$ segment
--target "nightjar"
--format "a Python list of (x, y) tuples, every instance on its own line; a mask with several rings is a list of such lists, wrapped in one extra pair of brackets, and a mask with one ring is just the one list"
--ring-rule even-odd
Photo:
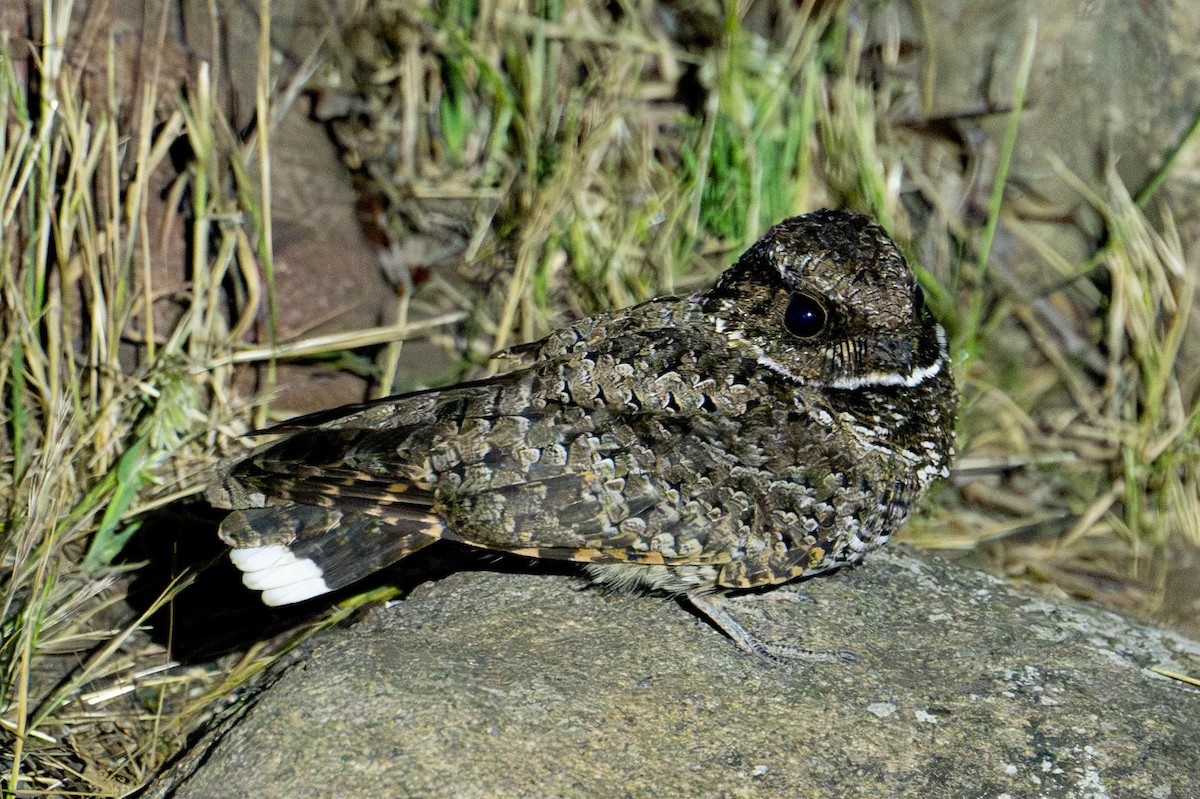
[(213, 505), (234, 509), (219, 529), (244, 580), (269, 606), (298, 602), (345, 586), (442, 538), (528, 556), (585, 562), (598, 582), (659, 590), (685, 597), (745, 650), (765, 649), (724, 610), (720, 599), (726, 591), (778, 584), (854, 563), (892, 536), (929, 483), (948, 474), (956, 396), (943, 330), (935, 320), (902, 256), (880, 227), (857, 213), (824, 209), (773, 226), (708, 291), (685, 297), (667, 297), (575, 322), (540, 341), (505, 352), (516, 366), (500, 376), (305, 416), (269, 430), (282, 436), (227, 468), (223, 480), (208, 492)]

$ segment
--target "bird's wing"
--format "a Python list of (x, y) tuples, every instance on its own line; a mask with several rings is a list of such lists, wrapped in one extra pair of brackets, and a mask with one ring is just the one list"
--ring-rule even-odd
[[(742, 390), (748, 398), (769, 388), (750, 366), (720, 362), (726, 373), (745, 371), (734, 384), (715, 384), (704, 346), (697, 356), (695, 337), (665, 329), (599, 337), (580, 353), (570, 353), (488, 380), (394, 398), (291, 423), (284, 438), (264, 447), (232, 469), (225, 483), (239, 510), (223, 523), (221, 535), (239, 551), (278, 546), (297, 559), (314, 561), (327, 587), (348, 583), (442, 537), (492, 549), (596, 563), (723, 564), (743, 556), (749, 541), (762, 540), (766, 526), (775, 524), (757, 493), (764, 475), (816, 455), (797, 452), (771, 402), (746, 401), (735, 415), (709, 404), (712, 392)], [(815, 539), (802, 529), (807, 519), (781, 520), (798, 528), (780, 547), (808, 551)], [(832, 486), (818, 489), (811, 503), (820, 504)]]

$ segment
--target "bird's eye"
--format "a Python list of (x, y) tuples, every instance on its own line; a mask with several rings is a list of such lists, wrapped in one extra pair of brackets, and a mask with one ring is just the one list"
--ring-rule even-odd
[(790, 300), (784, 315), (784, 327), (789, 333), (800, 338), (810, 338), (819, 334), (825, 327), (827, 320), (827, 312), (818, 300), (808, 295), (800, 293), (792, 293)]

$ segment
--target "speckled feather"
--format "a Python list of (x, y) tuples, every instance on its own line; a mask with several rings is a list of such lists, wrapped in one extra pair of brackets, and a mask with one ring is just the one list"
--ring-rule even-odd
[[(215, 504), (238, 509), (221, 526), (222, 539), (241, 551), (276, 544), (316, 564), (328, 591), (353, 581), (439, 538), (534, 556), (588, 562), (601, 580), (687, 593), (780, 583), (856, 561), (893, 534), (927, 484), (948, 471), (956, 397), (941, 330), (923, 304), (904, 260), (879, 227), (857, 214), (823, 210), (776, 225), (704, 294), (660, 299), (577, 322), (534, 344), (510, 350), (513, 370), (487, 380), (396, 397), (295, 420), (277, 430), (285, 436), (234, 465), (210, 495)], [(814, 336), (790, 334), (783, 320), (796, 296), (817, 301), (825, 323)]]

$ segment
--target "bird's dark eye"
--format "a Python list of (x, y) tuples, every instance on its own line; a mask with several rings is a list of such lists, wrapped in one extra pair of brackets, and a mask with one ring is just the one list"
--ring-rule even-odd
[(784, 327), (789, 333), (800, 338), (810, 338), (815, 336), (823, 330), (827, 321), (827, 312), (818, 300), (808, 295), (800, 293), (792, 293), (790, 300), (784, 315)]

